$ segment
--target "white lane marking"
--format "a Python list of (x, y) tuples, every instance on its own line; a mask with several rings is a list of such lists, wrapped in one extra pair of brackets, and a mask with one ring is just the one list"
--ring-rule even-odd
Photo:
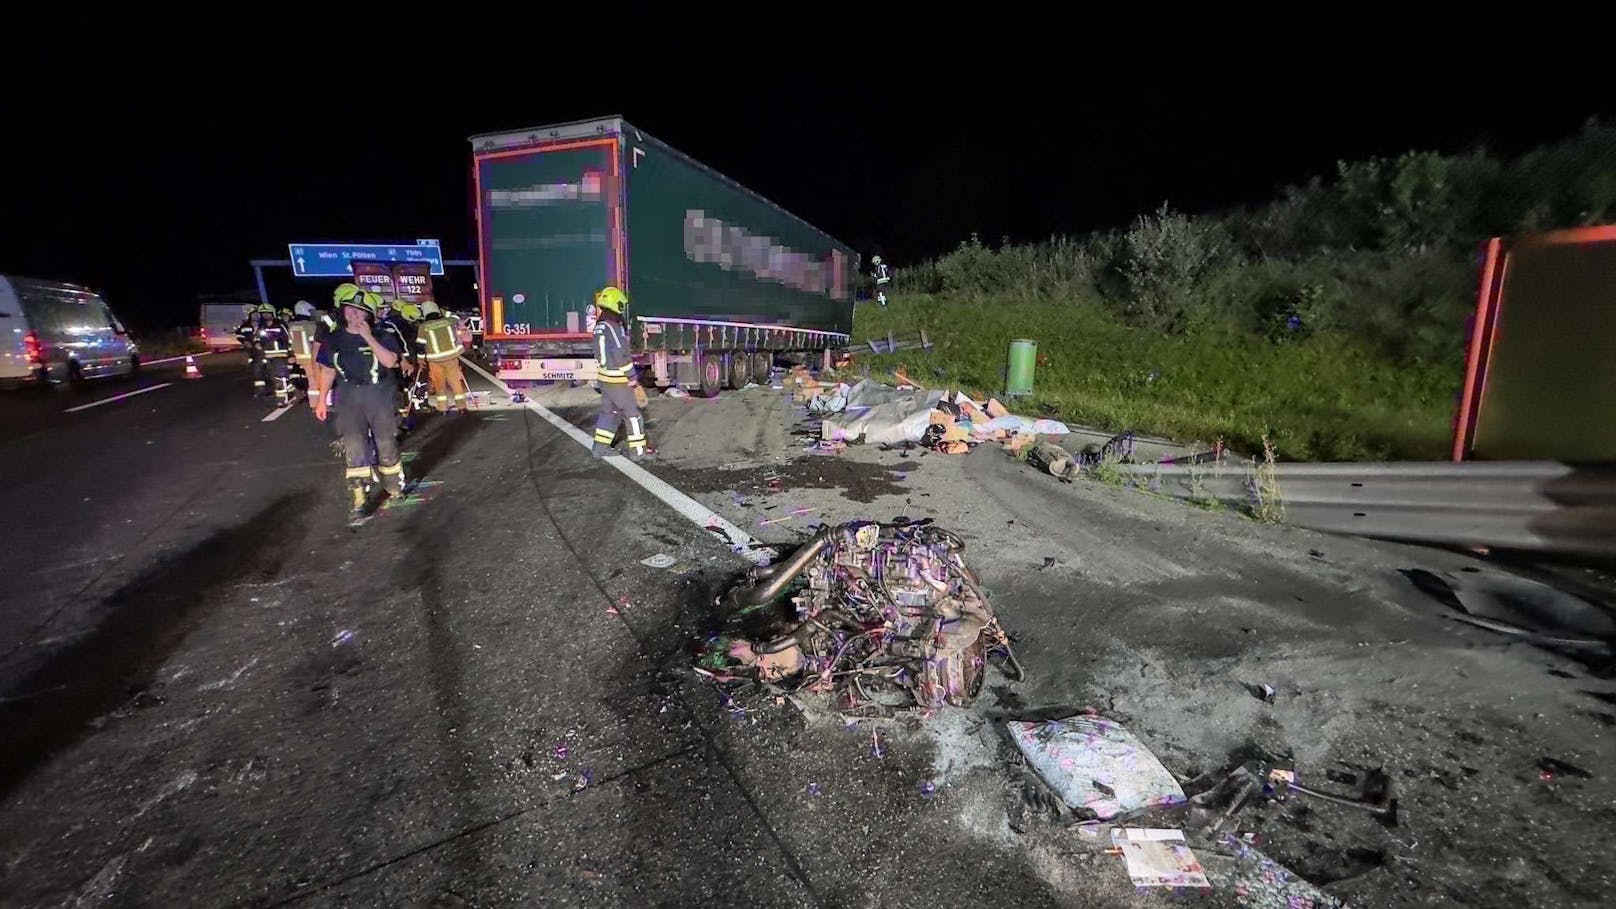
[(201, 357), (209, 355), (216, 352), (215, 350), (187, 355), (182, 355), (155, 360), (140, 360), (141, 367), (160, 365), (161, 364), (185, 360), (186, 356), (197, 357)]
[(285, 413), (294, 405), (288, 404), (280, 407), (274, 410), (264, 417), (260, 422), (270, 422), (276, 420)]
[[(618, 456), (603, 459), (603, 463), (611, 466), (695, 524), (727, 539), (731, 549), (757, 565), (770, 565), (778, 556), (778, 552), (754, 538), (740, 528), (625, 457)], [(530, 398), (525, 406), (588, 450), (593, 446), (593, 437)], [(509, 395), (511, 390), (504, 382), (469, 360), (462, 359), (462, 363)]]
[(66, 409), (63, 413), (72, 413), (118, 401), (138, 395), (168, 387), (173, 383), (162, 383), (118, 395), (105, 399)]

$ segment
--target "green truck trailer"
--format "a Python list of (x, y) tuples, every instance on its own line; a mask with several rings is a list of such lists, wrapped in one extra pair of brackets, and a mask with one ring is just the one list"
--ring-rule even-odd
[(708, 393), (765, 379), (777, 354), (821, 356), (846, 345), (851, 329), (859, 258), (851, 249), (784, 209), (623, 121), (614, 117), (471, 137), (485, 350), (508, 383), (591, 380), (592, 294), (609, 283), (623, 288), (630, 297), (630, 332), (638, 362), (664, 387), (675, 385)]

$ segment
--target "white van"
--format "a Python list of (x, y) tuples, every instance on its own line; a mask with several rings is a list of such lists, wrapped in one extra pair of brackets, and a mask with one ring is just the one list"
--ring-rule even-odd
[(203, 340), (212, 351), (236, 350), (241, 346), (235, 332), (247, 316), (248, 310), (258, 304), (245, 302), (208, 302), (200, 305), (199, 323)]
[(101, 296), (79, 285), (0, 275), (0, 381), (8, 384), (31, 381), (74, 384), (100, 377), (130, 374), (140, 366), (137, 346)]

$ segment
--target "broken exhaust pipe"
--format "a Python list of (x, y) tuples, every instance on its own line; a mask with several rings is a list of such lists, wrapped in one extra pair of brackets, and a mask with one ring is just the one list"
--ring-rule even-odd
[(763, 571), (754, 570), (753, 575), (757, 582), (751, 586), (734, 589), (731, 594), (731, 605), (739, 609), (758, 608), (778, 598), (794, 578), (803, 572), (813, 560), (830, 542), (832, 530), (827, 528), (822, 530), (796, 551), (791, 558), (777, 567), (771, 566)]

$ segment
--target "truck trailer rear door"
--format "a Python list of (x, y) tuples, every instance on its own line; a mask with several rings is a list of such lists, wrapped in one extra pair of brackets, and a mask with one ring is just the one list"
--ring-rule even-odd
[(475, 161), (479, 239), (484, 282), (481, 292), (487, 340), (584, 338), (588, 335), (587, 312), (595, 292), (608, 283), (622, 282), (622, 220), (618, 143), (616, 137), (556, 143), (477, 154)]

